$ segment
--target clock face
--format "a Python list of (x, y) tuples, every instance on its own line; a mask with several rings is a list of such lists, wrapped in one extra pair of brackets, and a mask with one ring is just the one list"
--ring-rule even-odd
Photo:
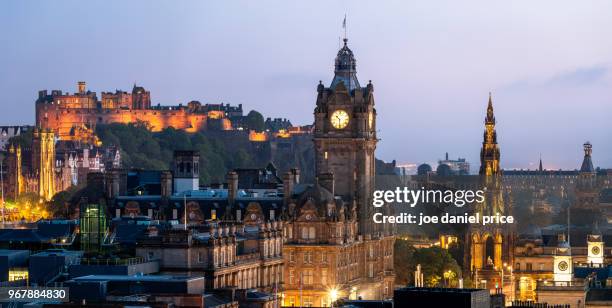
[(347, 112), (344, 110), (340, 109), (333, 112), (330, 119), (332, 126), (337, 129), (342, 129), (346, 127), (348, 125), (349, 121), (349, 116)]
[(370, 112), (368, 118), (368, 125), (369, 129), (372, 129), (373, 127), (373, 122), (374, 118), (373, 116), (373, 112)]
[(600, 252), (600, 248), (597, 246), (593, 246), (595, 247), (592, 247), (591, 251), (593, 255), (598, 255)]
[(568, 263), (565, 261), (561, 261), (558, 265), (558, 269), (561, 271), (566, 271), (568, 268)]

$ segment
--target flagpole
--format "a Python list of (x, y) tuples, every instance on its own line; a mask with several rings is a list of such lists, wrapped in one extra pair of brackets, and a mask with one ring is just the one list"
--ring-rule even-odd
[(187, 230), (187, 216), (186, 199), (186, 194), (184, 194), (184, 230)]

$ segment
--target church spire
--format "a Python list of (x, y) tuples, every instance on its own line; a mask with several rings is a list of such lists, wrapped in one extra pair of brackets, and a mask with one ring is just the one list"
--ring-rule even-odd
[(538, 171), (542, 172), (543, 170), (543, 166), (541, 154), (540, 155), (539, 163), (539, 167)]

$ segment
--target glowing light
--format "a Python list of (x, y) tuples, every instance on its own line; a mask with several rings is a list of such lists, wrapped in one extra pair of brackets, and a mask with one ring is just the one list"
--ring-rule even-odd
[(337, 288), (332, 288), (327, 292), (329, 293), (329, 297), (331, 301), (331, 305), (332, 304), (337, 300), (339, 296), (339, 292)]

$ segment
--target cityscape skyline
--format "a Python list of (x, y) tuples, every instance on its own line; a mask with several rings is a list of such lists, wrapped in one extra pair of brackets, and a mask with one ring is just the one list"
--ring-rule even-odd
[[(311, 124), (313, 96), (319, 79), (328, 86), (338, 38), (343, 35), (342, 18), (347, 12), (349, 45), (355, 52), (358, 76), (363, 85), (372, 80), (376, 91), (380, 133), (379, 158), (417, 164), (438, 160), (448, 151), (453, 158), (460, 156), (473, 163), (478, 161), (479, 139), (488, 92), (492, 90), (498, 123), (499, 143), (504, 152), (501, 161), (502, 168), (536, 168), (541, 153), (546, 169), (575, 169), (580, 166), (582, 144), (588, 140), (594, 145), (594, 165), (604, 167), (612, 165), (610, 138), (612, 126), (605, 118), (612, 112), (609, 89), (612, 84), (610, 69), (612, 43), (603, 39), (606, 26), (612, 23), (604, 1), (580, 5), (555, 2), (555, 13), (544, 10), (549, 3), (501, 5), (472, 2), (457, 14), (456, 5), (388, 4), (384, 17), (366, 3), (359, 5), (331, 4), (329, 10), (321, 13), (314, 5), (298, 4), (294, 11), (279, 3), (273, 8), (264, 6), (245, 15), (231, 5), (196, 4), (144, 6), (140, 3), (130, 3), (112, 10), (98, 2), (84, 4), (66, 1), (58, 4), (36, 3), (37, 10), (30, 10), (28, 4), (6, 1), (1, 14), (3, 29), (17, 29), (2, 36), (7, 48), (0, 65), (9, 69), (0, 72), (0, 90), (6, 93), (0, 123), (4, 125), (33, 124), (34, 100), (39, 89), (58, 89), (73, 92), (76, 80), (86, 80), (93, 91), (127, 90), (134, 81), (151, 91), (154, 104), (184, 104), (191, 100), (214, 103), (244, 104), (245, 108), (258, 110), (268, 117), (286, 117), (296, 124)], [(107, 18), (91, 18), (101, 12), (101, 7), (116, 14), (110, 23), (100, 26)], [(40, 22), (24, 23), (26, 12)], [(310, 18), (315, 13), (320, 15), (321, 23), (313, 24)], [(179, 14), (193, 17), (201, 13), (203, 18), (173, 18)], [(73, 23), (61, 21), (71, 13)], [(223, 10), (238, 12), (220, 17)], [(510, 22), (494, 22), (500, 18), (509, 18)], [(74, 49), (68, 42), (81, 41)], [(77, 14), (83, 8), (87, 13)]]

